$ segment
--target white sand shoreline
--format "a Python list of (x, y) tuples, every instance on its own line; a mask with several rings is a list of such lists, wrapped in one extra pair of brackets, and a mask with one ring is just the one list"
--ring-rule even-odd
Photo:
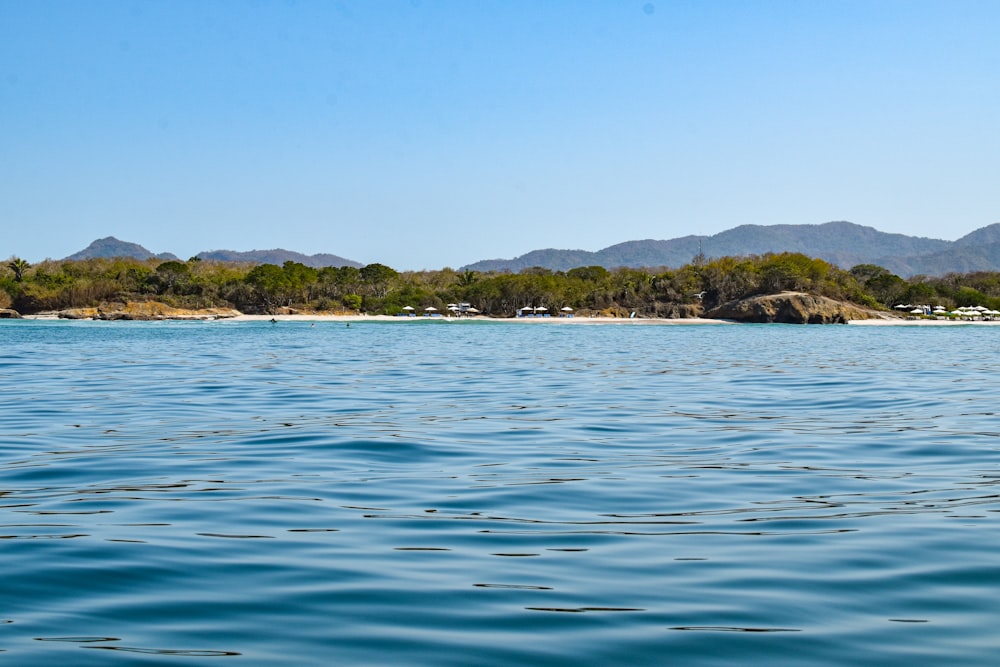
[[(452, 317), (403, 317), (387, 315), (300, 314), (288, 315), (262, 315), (242, 314), (234, 317), (166, 317), (152, 321), (207, 321), (230, 322), (286, 322), (331, 322), (350, 323), (354, 322), (441, 323), (508, 323), (532, 325), (676, 325), (729, 325), (742, 323), (730, 320), (703, 318), (632, 318), (590, 317), (551, 317), (503, 318), (480, 316), (466, 318)], [(995, 326), (1000, 325), (1000, 321), (938, 320), (891, 318), (878, 318), (861, 320), (849, 320), (846, 324), (856, 326)], [(40, 313), (22, 316), (23, 320), (60, 320), (56, 313)]]
[[(403, 323), (426, 322), (447, 322), (451, 323), (492, 322), (525, 324), (592, 325), (728, 325), (743, 323), (731, 320), (704, 318), (630, 318), (589, 317), (515, 318), (500, 318), (481, 316), (470, 318), (458, 318), (450, 317), (431, 318), (419, 316), (415, 317), (401, 317), (385, 315), (299, 315), (242, 315), (226, 319), (230, 321), (269, 321), (273, 319), (277, 322), (355, 322), (390, 321)], [(850, 320), (845, 324), (859, 326), (986, 326), (1000, 325), (1000, 321), (938, 320), (912, 320), (900, 318), (880, 318), (861, 320)]]
[(411, 323), (426, 322), (443, 323), (465, 323), (488, 322), (527, 324), (605, 325), (616, 324), (626, 324), (647, 325), (656, 324), (671, 325), (690, 324), (694, 325), (717, 324), (735, 324), (735, 321), (701, 318), (639, 318), (577, 317), (497, 318), (485, 316), (467, 317), (405, 317), (386, 315), (339, 315), (297, 314), (293, 315), (241, 315), (225, 319), (229, 321), (245, 322), (250, 321), (303, 322), (388, 322)]

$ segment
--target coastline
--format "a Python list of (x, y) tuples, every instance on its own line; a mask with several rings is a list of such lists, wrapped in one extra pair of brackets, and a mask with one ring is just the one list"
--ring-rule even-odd
[[(230, 321), (270, 321), (272, 318), (278, 322), (394, 322), (406, 323), (423, 322), (461, 323), (476, 322), (492, 322), (534, 325), (556, 324), (555, 325), (737, 325), (747, 323), (724, 319), (700, 318), (635, 318), (583, 317), (561, 318), (502, 318), (483, 316), (477, 316), (473, 318), (452, 318), (400, 317), (388, 315), (319, 315), (297, 314), (295, 315), (241, 315), (226, 319)], [(873, 318), (875, 319), (849, 320), (844, 324), (852, 326), (982, 326), (1000, 325), (1000, 320), (988, 321), (953, 320), (912, 320), (900, 318)]]
[[(281, 314), (271, 315), (241, 314), (233, 316), (170, 316), (150, 318), (121, 319), (116, 321), (207, 321), (230, 322), (310, 322), (329, 322), (352, 323), (357, 322), (436, 323), (511, 323), (531, 325), (553, 324), (560, 325), (694, 325), (739, 324), (731, 320), (703, 318), (637, 318), (581, 317), (525, 318), (502, 318), (479, 315), (474, 317), (405, 317), (386, 315), (368, 315), (314, 314)], [(37, 313), (23, 316), (19, 319), (30, 320), (102, 321), (99, 318), (60, 318), (57, 313)]]
[(413, 323), (421, 322), (450, 323), (492, 322), (526, 324), (589, 325), (631, 324), (638, 325), (676, 325), (737, 324), (729, 320), (701, 318), (636, 318), (578, 317), (526, 318), (500, 318), (481, 315), (467, 318), (447, 317), (405, 317), (386, 315), (332, 315), (310, 314), (280, 315), (249, 315), (245, 314), (225, 319), (229, 321), (269, 321), (273, 319), (277, 322), (386, 322)]
[[(585, 317), (517, 318), (500, 318), (481, 315), (467, 318), (449, 317), (405, 317), (386, 315), (304, 314), (288, 314), (268, 315), (241, 314), (233, 316), (172, 316), (152, 318), (137, 318), (131, 321), (186, 321), (251, 322), (297, 322), (354, 323), (358, 322), (435, 323), (445, 324), (487, 322), (532, 325), (643, 325), (647, 326), (722, 325), (745, 324), (734, 320), (705, 318), (635, 318)], [(939, 320), (891, 318), (881, 318), (848, 320), (846, 324), (852, 326), (900, 326), (913, 327), (984, 326), (1000, 325), (1000, 320)], [(57, 313), (39, 313), (21, 316), (25, 320), (61, 320)], [(95, 321), (95, 318), (79, 318), (85, 320)]]
[(886, 319), (850, 320), (846, 324), (858, 326), (928, 326), (932, 327), (939, 326), (991, 326), (1000, 325), (1000, 320), (937, 320), (917, 319), (913, 320), (898, 318)]

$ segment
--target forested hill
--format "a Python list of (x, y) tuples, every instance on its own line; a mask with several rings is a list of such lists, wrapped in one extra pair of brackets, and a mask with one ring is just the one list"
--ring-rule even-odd
[(112, 236), (95, 240), (86, 248), (63, 259), (75, 261), (119, 257), (127, 257), (142, 260), (153, 258), (167, 260), (178, 260), (176, 256), (170, 253), (155, 254), (139, 244), (122, 241)]
[(882, 232), (873, 228), (846, 222), (830, 222), (817, 225), (744, 225), (710, 236), (688, 236), (667, 240), (629, 241), (596, 251), (546, 249), (533, 251), (513, 259), (484, 260), (461, 268), (477, 271), (504, 270), (515, 272), (535, 266), (564, 271), (581, 266), (594, 265), (608, 267), (679, 267), (691, 262), (700, 250), (706, 257), (742, 256), (778, 252), (798, 252), (823, 259), (846, 269), (861, 264), (876, 264), (904, 277), (917, 274), (941, 275), (952, 272), (993, 271), (1000, 270), (1000, 223), (981, 228), (954, 242)]
[[(228, 250), (214, 250), (202, 252), (195, 256), (201, 259), (257, 264), (270, 264), (281, 265), (287, 261), (296, 262), (314, 268), (350, 266), (360, 268), (362, 264), (336, 255), (324, 253), (310, 255), (282, 249), (256, 250), (243, 252)], [(93, 241), (88, 247), (65, 258), (72, 261), (92, 259), (121, 257), (142, 260), (153, 258), (167, 260), (176, 260), (180, 258), (170, 253), (155, 254), (139, 244), (128, 242), (110, 236)]]
[(215, 250), (198, 253), (197, 258), (229, 262), (245, 262), (257, 264), (268, 264), (281, 265), (288, 261), (297, 262), (314, 268), (352, 266), (359, 269), (363, 264), (334, 255), (326, 253), (307, 255), (297, 252), (281, 249), (273, 249), (271, 250), (256, 250), (243, 252), (227, 250)]

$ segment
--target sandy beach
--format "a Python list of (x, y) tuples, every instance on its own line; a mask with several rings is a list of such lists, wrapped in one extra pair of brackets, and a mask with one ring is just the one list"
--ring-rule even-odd
[[(555, 324), (562, 325), (696, 325), (742, 324), (732, 320), (704, 318), (616, 318), (605, 317), (497, 318), (482, 315), (470, 318), (440, 317), (404, 317), (385, 315), (341, 315), (298, 314), (294, 315), (242, 315), (227, 319), (231, 321), (269, 321), (273, 319), (278, 322), (356, 322), (389, 321), (403, 323), (426, 322), (454, 323), (485, 322), (498, 322), (533, 325)], [(1000, 325), (1000, 320), (992, 321), (910, 319), (889, 317), (885, 318), (858, 320), (849, 320), (846, 324), (857, 326), (988, 326)]]
[[(730, 325), (742, 323), (731, 320), (704, 318), (618, 318), (603, 317), (499, 318), (485, 316), (467, 317), (405, 317), (386, 315), (337, 315), (309, 313), (311, 314), (269, 315), (243, 314), (232, 317), (168, 317), (163, 320), (183, 320), (249, 322), (263, 321), (290, 322), (334, 322), (345, 323), (358, 322), (435, 323), (462, 323), (493, 322), (532, 325)], [(846, 324), (856, 326), (926, 326), (932, 327), (965, 326), (1000, 326), (1000, 320), (989, 321), (912, 319), (894, 318), (876, 318), (878, 319), (850, 320)], [(21, 316), (27, 320), (53, 320), (60, 319), (56, 313), (40, 313)]]
[(241, 315), (226, 319), (230, 321), (269, 321), (273, 319), (277, 322), (382, 322), (415, 323), (421, 322), (450, 323), (498, 322), (519, 324), (600, 325), (623, 324), (638, 325), (663, 325), (736, 324), (727, 320), (699, 318), (680, 318), (676, 319), (658, 318), (554, 317), (495, 318), (486, 316), (466, 317), (405, 317), (386, 315), (343, 315), (297, 314), (293, 315)]

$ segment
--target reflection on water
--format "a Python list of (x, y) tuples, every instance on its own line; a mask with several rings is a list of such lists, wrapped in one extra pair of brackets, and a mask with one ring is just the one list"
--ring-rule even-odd
[(1000, 448), (996, 330), (985, 328), (522, 326), (500, 323), (366, 323), (347, 328), (334, 324), (15, 322), (0, 324), (0, 548), (0, 650), (17, 664), (104, 664), (116, 654), (126, 661), (221, 657), (242, 664), (576, 664), (635, 663), (726, 664), (751, 661), (778, 664), (993, 664), (1000, 642), (994, 631), (999, 568)]

